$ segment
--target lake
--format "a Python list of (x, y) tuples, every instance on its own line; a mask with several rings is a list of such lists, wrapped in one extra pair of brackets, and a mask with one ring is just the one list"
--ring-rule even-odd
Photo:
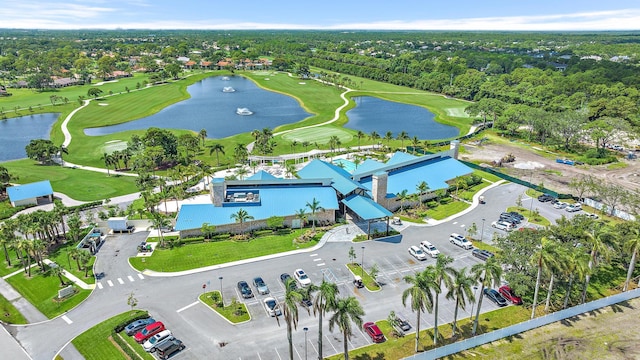
[(459, 135), (459, 129), (453, 126), (445, 125), (434, 121), (435, 115), (425, 108), (418, 106), (399, 103), (368, 96), (355, 97), (356, 107), (347, 111), (348, 123), (343, 127), (362, 131), (368, 135), (375, 130), (383, 138), (387, 131), (391, 131), (395, 138), (400, 132), (405, 131), (411, 138), (415, 136), (422, 140), (437, 140), (455, 137)]
[[(249, 132), (255, 129), (274, 128), (280, 125), (294, 123), (303, 120), (311, 115), (304, 110), (295, 99), (286, 95), (265, 90), (258, 87), (251, 80), (238, 76), (223, 77), (219, 76), (205, 79), (187, 87), (191, 98), (169, 106), (156, 114), (137, 120), (111, 126), (84, 129), (85, 134), (91, 136), (105, 135), (130, 130), (138, 130), (153, 127), (173, 129), (186, 129), (198, 132), (202, 129), (206, 129), (209, 138), (222, 138), (241, 133)], [(237, 108), (248, 108), (253, 115), (237, 115)]]
[(60, 113), (47, 113), (43, 114), (37, 114), (0, 120), (0, 162), (19, 159), (26, 158), (25, 146), (33, 139), (49, 139), (51, 129), (58, 117)]

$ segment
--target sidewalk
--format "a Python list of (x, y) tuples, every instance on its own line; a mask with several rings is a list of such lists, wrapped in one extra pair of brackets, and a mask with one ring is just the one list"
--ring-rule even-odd
[[(88, 290), (92, 290), (95, 288), (95, 284), (86, 284), (85, 282), (78, 278), (74, 275), (63, 269), (63, 276), (70, 280), (75, 284), (83, 289)], [(58, 266), (56, 263), (48, 259), (44, 259), (43, 262), (49, 266)]]
[(22, 295), (16, 291), (3, 277), (0, 281), (0, 294), (14, 305), (19, 312), (24, 316), (29, 323), (35, 323), (45, 321), (49, 319), (42, 314), (39, 310), (28, 301), (22, 297)]

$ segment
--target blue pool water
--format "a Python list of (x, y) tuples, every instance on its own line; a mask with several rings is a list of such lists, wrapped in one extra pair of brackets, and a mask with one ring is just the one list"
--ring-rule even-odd
[(376, 131), (382, 138), (388, 130), (393, 133), (394, 139), (400, 132), (405, 131), (411, 138), (415, 136), (422, 140), (437, 140), (451, 138), (455, 137), (459, 135), (459, 129), (455, 127), (439, 123), (434, 120), (435, 115), (425, 108), (419, 106), (404, 104), (367, 96), (355, 97), (356, 106), (346, 113), (349, 120), (344, 127), (356, 130), (360, 130), (367, 134)]
[(356, 169), (356, 166), (354, 162), (345, 159), (337, 158), (339, 159), (334, 159), (332, 162), (333, 164), (338, 166), (342, 165), (341, 167), (348, 172), (351, 173)]

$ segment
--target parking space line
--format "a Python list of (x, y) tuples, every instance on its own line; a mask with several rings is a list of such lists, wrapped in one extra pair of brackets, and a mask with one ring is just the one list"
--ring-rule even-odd
[(327, 264), (324, 263), (319, 263), (315, 265), (319, 266), (323, 266)]
[(64, 315), (61, 317), (68, 325), (69, 323), (69, 325), (73, 323), (73, 321), (69, 319), (66, 315)]
[(144, 276), (140, 273), (137, 274), (137, 275), (141, 280), (144, 279)]
[(198, 304), (199, 302), (200, 301), (196, 301), (192, 303), (177, 310), (175, 311), (178, 313), (179, 313), (185, 310)]
[(120, 284), (124, 284), (124, 280), (123, 282), (122, 278), (117, 278), (117, 280)]
[(299, 352), (298, 351), (297, 347), (295, 345), (293, 348), (300, 359), (303, 360), (303, 359)]
[(262, 359), (260, 355), (258, 351), (257, 353), (257, 357), (258, 355), (259, 360), (263, 360)]
[(282, 358), (279, 353), (277, 349), (278, 348), (274, 348), (276, 353), (277, 354), (279, 359), (282, 360)]
[(313, 259), (314, 262), (318, 261), (322, 261), (322, 258), (317, 258)]
[(316, 253), (308, 255), (311, 257), (319, 256), (318, 255), (317, 253)]
[(133, 277), (130, 275), (127, 277), (130, 282), (134, 282), (135, 281)]
[(108, 285), (111, 287), (115, 286), (114, 285), (112, 281), (111, 280), (107, 280)]
[(324, 335), (324, 336), (327, 341), (327, 343), (329, 343), (334, 350), (335, 353), (338, 353), (338, 351), (332, 343), (330, 339), (329, 339), (327, 335)]
[(103, 285), (99, 282), (97, 282), (97, 285), (99, 289), (103, 289)]
[(316, 354), (317, 356), (318, 354), (318, 352), (315, 346), (314, 347), (314, 343), (312, 339), (310, 339), (312, 338), (308, 339), (308, 343), (309, 343)]

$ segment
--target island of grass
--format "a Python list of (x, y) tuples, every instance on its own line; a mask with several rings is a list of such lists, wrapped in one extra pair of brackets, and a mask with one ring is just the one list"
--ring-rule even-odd
[(228, 321), (233, 324), (237, 324), (249, 321), (251, 318), (250, 314), (247, 309), (245, 304), (237, 301), (237, 299), (233, 298), (230, 303), (225, 306), (222, 301), (221, 295), (219, 291), (214, 291), (202, 294), (199, 296), (199, 300)]
[(176, 238), (168, 238), (164, 240), (168, 243), (168, 248), (156, 248), (151, 257), (133, 257), (129, 259), (132, 266), (139, 271), (149, 270), (160, 272), (175, 272), (194, 269), (262, 256), (309, 248), (315, 246), (323, 236), (324, 232), (319, 230), (310, 240), (303, 242), (293, 241), (301, 236), (309, 229), (297, 229), (285, 234), (274, 234), (270, 231), (259, 232), (263, 234), (247, 240), (234, 240), (227, 234), (207, 241), (203, 238), (197, 238), (181, 240)]
[(6, 299), (4, 296), (0, 295), (0, 320), (5, 323), (10, 324), (26, 324), (27, 320), (25, 318), (15, 307), (12, 302)]
[(364, 286), (370, 291), (377, 291), (381, 289), (380, 285), (375, 280), (369, 273), (360, 266), (360, 264), (354, 263), (347, 263), (347, 267), (351, 272), (355, 276), (361, 276)]

